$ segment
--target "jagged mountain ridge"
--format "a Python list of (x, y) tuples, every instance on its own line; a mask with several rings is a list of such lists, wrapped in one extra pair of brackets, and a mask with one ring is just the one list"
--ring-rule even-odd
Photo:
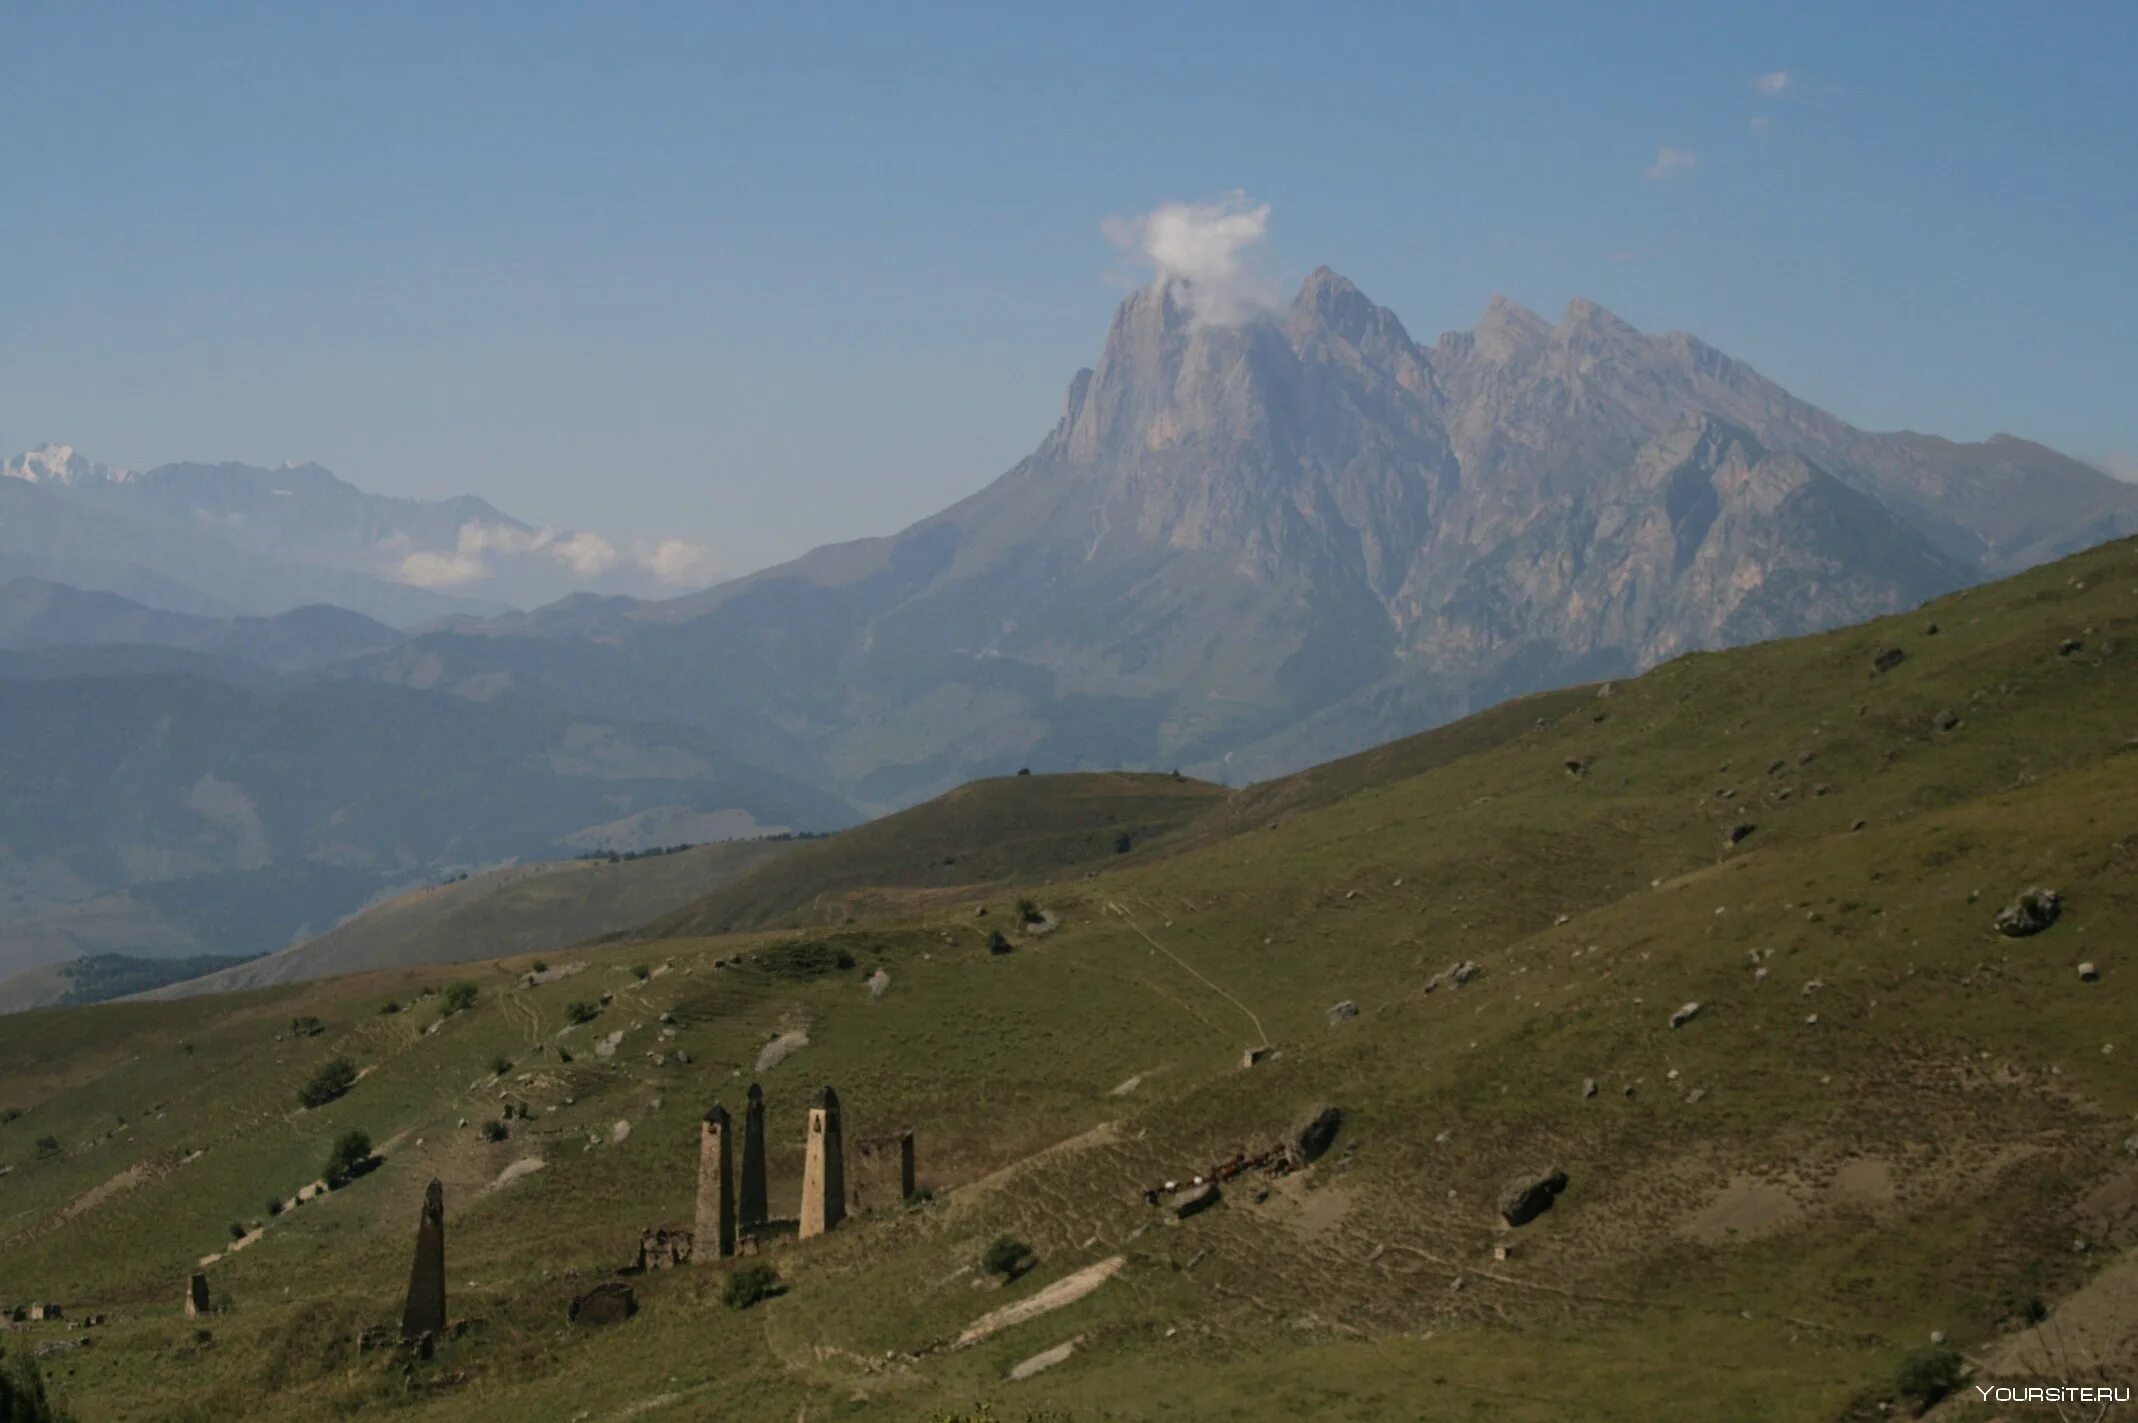
[(1185, 765), (1238, 778), (1263, 776), (1433, 724), (1542, 685), (1627, 674), (1682, 652), (1834, 627), (2138, 527), (2138, 492), (2039, 446), (2003, 437), (1976, 446), (1854, 430), (1688, 335), (1645, 336), (1591, 302), (1575, 301), (1557, 325), (1497, 298), (1475, 328), (1424, 346), (1350, 282), (1322, 268), (1286, 308), (1228, 325), (1201, 320), (1184, 283), (1154, 283), (1121, 303), (1098, 363), (1071, 381), (1061, 419), (1031, 456), (982, 491), (893, 537), (839, 545), (704, 593), (654, 604), (576, 602), (481, 628), (416, 641), (366, 670), (494, 695), (500, 677), (568, 698), (572, 667), (630, 670), (641, 713), (758, 727), (754, 745), (782, 767), (882, 807), (1015, 766)]

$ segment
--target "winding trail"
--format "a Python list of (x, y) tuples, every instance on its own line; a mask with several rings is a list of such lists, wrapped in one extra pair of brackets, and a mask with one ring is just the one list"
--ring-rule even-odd
[(1193, 977), (1244, 1014), (1253, 1025), (1257, 1038), (1257, 1046), (1266, 1047), (1271, 1044), (1259, 1017), (1242, 1002), (1153, 937), (1139, 925), (1126, 908), (1116, 902), (1108, 901), (1105, 906), (1108, 911), (1117, 915), (1152, 948), (1165, 955)]

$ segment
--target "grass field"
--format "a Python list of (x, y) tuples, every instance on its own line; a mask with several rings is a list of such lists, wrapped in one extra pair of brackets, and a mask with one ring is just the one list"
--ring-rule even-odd
[[(649, 941), (547, 955), (550, 976), (529, 986), (529, 957), (381, 972), (215, 997), (22, 1014), (1, 1032), (0, 1239), (0, 1303), (53, 1299), (106, 1325), (26, 1324), (7, 1346), (91, 1336), (95, 1346), (44, 1359), (49, 1379), (85, 1419), (321, 1418), (377, 1410), (416, 1419), (925, 1418), (986, 1405), (1008, 1418), (1873, 1419), (1934, 1331), (1990, 1376), (2025, 1378), (2037, 1300), (2083, 1370), (2138, 1371), (2138, 1040), (2138, 544), (2127, 541), (1861, 629), (1673, 662), (1639, 679), (1536, 698), (1300, 777), (1233, 794), (1166, 779), (1128, 854), (1061, 851), (1109, 834), (1082, 777), (985, 783), (966, 795), (1011, 795), (1038, 838), (958, 847), (954, 809), (882, 839), (879, 864), (959, 859), (965, 886), (892, 874), (879, 891), (804, 845), (758, 872), (791, 875), (745, 933), (746, 903)], [(793, 1210), (808, 1094), (835, 1083), (852, 1137), (913, 1127), (926, 1201), (864, 1213), (824, 1239), (772, 1250), (787, 1291), (747, 1311), (723, 1308), (721, 1263), (638, 1277), (639, 1314), (606, 1330), (566, 1324), (566, 1302), (628, 1261), (643, 1225), (690, 1218), (697, 1116), (716, 1099), (736, 1112), (753, 1077), (769, 1100), (774, 1213)], [(479, 1323), (415, 1368), (355, 1345), (360, 1329), (396, 1318), (424, 1182), (444, 1181), (451, 1314)], [(1218, 1207), (1171, 1225), (1142, 1191), (1273, 1142), (1318, 1104), (1347, 1113), (1330, 1155), (1296, 1175), (1230, 1182)], [(348, 1128), (369, 1132), (385, 1161), (343, 1189), (281, 1212)], [(1097, 1266), (1115, 1273), (1075, 1302), (957, 1347), (976, 1320)], [(1508, 1180), (1555, 1165), (1570, 1179), (1554, 1210), (1510, 1231), (1493, 1206)], [(1995, 912), (2030, 884), (2060, 892), (2062, 917), (2029, 939), (1997, 934)], [(299, 1111), (298, 1085), (336, 1054), (365, 1072), (341, 1101)], [(1036, 1264), (1007, 1286), (984, 1278), (980, 1253), (1003, 1233), (1030, 1244)], [(199, 1324), (181, 1317), (184, 1281), (199, 1266), (225, 1309)], [(497, 1142), (479, 1130), (509, 1102), (532, 1109)], [(440, 988), (474, 982), (473, 1007), (442, 1019)], [(1012, 906), (1029, 896), (1059, 925), (1027, 933)], [(808, 1043), (758, 1073), (767, 1041), (801, 1032)], [(1018, 1364), (1067, 1343), (1065, 1360), (1017, 1381)]]

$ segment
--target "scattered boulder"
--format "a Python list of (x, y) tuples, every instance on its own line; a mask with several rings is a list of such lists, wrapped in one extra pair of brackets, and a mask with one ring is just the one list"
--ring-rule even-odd
[(878, 967), (865, 983), (872, 999), (881, 999), (888, 990), (891, 980), (886, 970)]
[(568, 1306), (568, 1321), (574, 1325), (605, 1326), (624, 1322), (637, 1312), (635, 1292), (629, 1284), (622, 1281), (607, 1281), (573, 1299)]
[(1731, 827), (1727, 833), (1725, 838), (1727, 846), (1734, 846), (1741, 843), (1756, 831), (1757, 825), (1751, 822), (1741, 822)]
[(2072, 656), (2084, 649), (2083, 639), (2075, 638), (2067, 638), (2060, 643), (2058, 649), (2059, 655), (2067, 657)]
[(1899, 666), (1907, 658), (1904, 649), (1889, 646), (1878, 651), (1872, 659), (1872, 673), (1874, 677), (1890, 671)]
[(2077, 973), (2082, 982), (2092, 983), (2098, 981), (2099, 973), (2096, 965), (2090, 961), (2080, 963), (2077, 967)]
[(1254, 1067), (1272, 1056), (1275, 1051), (1274, 1045), (1264, 1044), (1247, 1048), (1243, 1053), (1240, 1065), (1243, 1070)]
[(1962, 720), (1956, 711), (1948, 708), (1937, 713), (1933, 719), (1933, 724), (1938, 731), (1949, 732), (1959, 728)]
[(1568, 1185), (1568, 1178), (1564, 1170), (1554, 1169), (1548, 1172), (1515, 1180), (1502, 1189), (1498, 1203), (1499, 1212), (1508, 1225), (1518, 1227), (1525, 1225), (1552, 1207), (1557, 1197)]
[(1289, 1135), (1289, 1145), (1296, 1160), (1301, 1164), (1311, 1164), (1326, 1153), (1343, 1125), (1345, 1115), (1341, 1107), (1330, 1105), (1318, 1105), (1305, 1114)]
[(634, 1272), (674, 1268), (689, 1264), (694, 1254), (695, 1230), (681, 1226), (664, 1224), (647, 1227), (642, 1233)]
[(1594, 1078), (1584, 1078), (1581, 1094), (1584, 1099), (1592, 1099), (1598, 1095), (1598, 1084)]
[(1343, 1000), (1327, 1009), (1327, 1017), (1331, 1026), (1356, 1018), (1360, 1012), (1357, 1005), (1353, 1000)]
[(1220, 1201), (1221, 1193), (1215, 1181), (1205, 1181), (1178, 1192), (1167, 1201), (1167, 1208), (1176, 1219), (1184, 1220), (1209, 1208)]
[(2007, 937), (2022, 938), (2043, 932), (2056, 922), (2060, 914), (2060, 898), (2056, 891), (2035, 887), (2024, 891), (1996, 915), (1994, 924), (1997, 931)]
[(1564, 768), (1569, 775), (1578, 778), (1585, 774), (1591, 763), (1588, 757), (1571, 757), (1565, 759), (1563, 763)]
[(990, 932), (988, 943), (989, 952), (994, 955), (1004, 955), (1012, 952), (1014, 947), (1009, 939), (998, 929)]
[(1701, 1013), (1703, 1007), (1698, 1001), (1686, 1003), (1673, 1013), (1669, 1020), (1669, 1028), (1676, 1029), (1691, 1021)]

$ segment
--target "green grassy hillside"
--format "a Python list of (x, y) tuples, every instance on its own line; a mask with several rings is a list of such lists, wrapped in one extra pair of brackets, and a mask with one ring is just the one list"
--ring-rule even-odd
[(158, 996), (170, 997), (236, 990), (406, 964), (442, 964), (554, 950), (629, 928), (666, 909), (689, 902), (710, 888), (759, 868), (806, 842), (791, 839), (718, 842), (676, 852), (621, 860), (591, 859), (546, 862), (495, 869), (408, 893), (371, 908), (326, 933), (276, 953), (163, 990)]
[(976, 781), (917, 806), (810, 843), (651, 923), (643, 932), (655, 938), (831, 922), (1007, 882), (1035, 883), (1113, 863), (1117, 858), (1169, 851), (1178, 832), (1221, 807), (1228, 793), (1214, 785), (1173, 774), (1119, 772), (1005, 777)]
[[(26, 1013), (2, 1034), (0, 1297), (109, 1314), (92, 1347), (43, 1360), (53, 1386), (88, 1418), (322, 1418), (375, 1409), (414, 1419), (919, 1419), (988, 1404), (999, 1418), (1875, 1419), (1933, 1333), (1989, 1378), (2039, 1382), (2047, 1348), (2126, 1381), (2137, 1366), (2138, 980), (2128, 936), (2138, 905), (2138, 544), (2127, 541), (1861, 629), (1674, 662), (1640, 678), (1500, 710), (1301, 781), (1216, 803), (1175, 843), (1028, 889), (897, 897), (858, 923), (577, 951), (530, 987), (524, 960), (374, 973), (219, 997)], [(640, 1227), (690, 1217), (697, 1115), (759, 1078), (770, 1106), (774, 1211), (793, 1210), (808, 1093), (836, 1083), (852, 1138), (912, 1126), (928, 1201), (863, 1213), (827, 1238), (771, 1252), (787, 1292), (745, 1311), (722, 1307), (723, 1264), (638, 1277), (639, 1314), (606, 1330), (566, 1324), (566, 1302), (630, 1260)], [(355, 1346), (360, 1328), (396, 1318), (424, 1182), (445, 1182), (451, 1312), (472, 1327), (413, 1369)], [(1301, 1173), (1228, 1182), (1221, 1205), (1174, 1225), (1142, 1192), (1273, 1142), (1320, 1104), (1346, 1112), (1330, 1153)], [(334, 1137), (356, 1127), (384, 1148), (380, 1167), (321, 1199), (267, 1214), (316, 1175)], [(1510, 1230), (1493, 1204), (1509, 1180), (1557, 1166), (1569, 1179), (1553, 1210)], [(2062, 917), (2032, 938), (1998, 934), (1997, 910), (2034, 885), (2058, 891)], [(300, 1111), (298, 1085), (337, 1054), (364, 1072), (340, 1101)], [(980, 1254), (1004, 1233), (1031, 1246), (1033, 1268), (1005, 1286), (985, 1279)], [(1017, 896), (1035, 897), (1060, 926), (988, 951)], [(225, 1313), (184, 1320), (184, 1280), (201, 1260)], [(443, 1019), (435, 990), (457, 977), (477, 985), (473, 1008)], [(495, 1142), (479, 1129), (509, 1102), (531, 1110)], [(1102, 1281), (1063, 1308), (1038, 1310), (1078, 1279)], [(1035, 1313), (989, 1332), (987, 1316), (1026, 1301)], [(1015, 1380), (1019, 1365), (1066, 1345), (1063, 1361)], [(29, 1324), (19, 1339), (62, 1342), (66, 1325)]]

